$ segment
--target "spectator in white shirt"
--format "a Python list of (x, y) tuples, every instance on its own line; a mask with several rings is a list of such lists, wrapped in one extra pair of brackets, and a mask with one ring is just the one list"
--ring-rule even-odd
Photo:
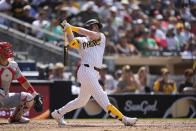
[[(49, 21), (45, 19), (48, 17), (47, 16), (47, 12), (46, 12), (43, 10), (41, 10), (40, 15), (38, 20), (33, 21), (32, 25), (37, 27), (40, 28), (44, 28), (48, 23), (49, 25)], [(40, 32), (35, 29), (36, 30), (32, 30), (32, 34), (33, 34), (38, 38), (43, 39), (44, 37), (44, 33), (42, 32)]]
[(166, 36), (167, 46), (168, 51), (178, 51), (180, 48), (179, 41), (177, 37), (175, 36), (174, 31), (174, 26), (170, 24), (168, 27), (168, 31)]

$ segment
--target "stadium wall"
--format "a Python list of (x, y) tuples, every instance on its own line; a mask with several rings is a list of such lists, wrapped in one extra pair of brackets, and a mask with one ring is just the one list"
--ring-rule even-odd
[[(152, 94), (133, 94), (128, 93), (124, 94), (109, 95), (109, 98), (112, 104), (116, 106), (125, 115), (133, 117), (144, 118), (196, 118), (196, 95), (174, 95)], [(51, 118), (50, 113), (52, 110), (59, 108), (67, 103), (77, 97), (77, 95), (73, 95), (71, 91), (72, 81), (45, 81), (41, 80), (39, 81), (30, 81), (36, 90), (44, 97), (43, 101), (44, 105), (44, 111), (41, 113), (37, 113), (32, 109), (24, 115), (27, 117), (37, 119), (42, 119)], [(66, 114), (64, 118), (74, 118), (72, 119), (81, 118), (109, 118), (109, 115), (103, 111), (93, 98), (91, 98), (88, 103), (84, 108), (81, 108)], [(18, 92), (25, 91), (17, 82), (13, 82), (11, 88), (10, 92)], [(13, 109), (9, 110), (1, 109), (0, 112), (0, 118), (7, 118), (12, 114)]]

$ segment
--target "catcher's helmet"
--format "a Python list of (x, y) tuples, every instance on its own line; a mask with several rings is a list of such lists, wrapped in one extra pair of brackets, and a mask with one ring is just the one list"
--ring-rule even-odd
[(0, 52), (2, 52), (2, 53), (6, 58), (10, 58), (13, 57), (13, 50), (11, 44), (7, 42), (0, 42)]
[(102, 28), (102, 24), (97, 20), (95, 19), (91, 19), (89, 20), (84, 24), (85, 26), (85, 28), (89, 28), (91, 25), (96, 24), (100, 27), (98, 28), (101, 29)]

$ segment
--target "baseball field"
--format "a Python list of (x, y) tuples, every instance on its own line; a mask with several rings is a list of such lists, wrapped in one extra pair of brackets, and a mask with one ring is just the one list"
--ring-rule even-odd
[(72, 119), (67, 120), (67, 126), (63, 127), (58, 127), (58, 126), (55, 120), (51, 119), (43, 120), (31, 120), (31, 122), (27, 124), (8, 124), (7, 120), (5, 119), (0, 119), (0, 130), (3, 131), (54, 131), (131, 131), (129, 130), (136, 131), (196, 131), (196, 119), (140, 119), (138, 120), (136, 125), (131, 127), (126, 127), (120, 122), (116, 120), (112, 119), (82, 119), (70, 120)]

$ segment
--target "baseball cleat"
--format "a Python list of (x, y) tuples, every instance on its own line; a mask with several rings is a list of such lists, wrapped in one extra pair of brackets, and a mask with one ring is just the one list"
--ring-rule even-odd
[(57, 122), (59, 126), (65, 126), (67, 124), (64, 120), (64, 117), (62, 116), (61, 115), (58, 111), (59, 110), (56, 110), (52, 112), (51, 115)]
[(14, 124), (19, 123), (17, 124), (29, 123), (30, 121), (31, 120), (25, 117), (21, 117), (21, 118), (17, 120), (10, 118), (8, 119), (9, 123)]
[(132, 118), (124, 116), (123, 115), (122, 122), (125, 126), (132, 126), (136, 123), (137, 119), (138, 118)]

